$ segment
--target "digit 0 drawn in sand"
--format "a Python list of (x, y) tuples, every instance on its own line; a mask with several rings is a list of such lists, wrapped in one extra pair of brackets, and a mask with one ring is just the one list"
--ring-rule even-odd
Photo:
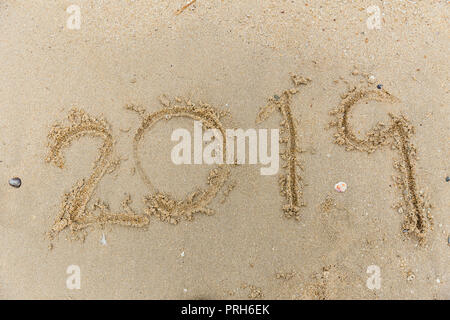
[(294, 85), (291, 89), (283, 91), (281, 95), (275, 95), (268, 99), (268, 104), (261, 108), (257, 116), (256, 123), (260, 123), (267, 119), (274, 110), (278, 110), (282, 116), (280, 135), (280, 143), (285, 146), (280, 153), (280, 157), (284, 162), (282, 168), (287, 172), (280, 174), (279, 182), (281, 193), (287, 202), (283, 205), (283, 210), (286, 217), (293, 217), (299, 221), (300, 215), (300, 207), (305, 206), (303, 199), (303, 180), (298, 170), (304, 170), (298, 158), (298, 154), (302, 151), (299, 147), (299, 141), (297, 131), (298, 125), (298, 121), (293, 117), (291, 108), (292, 96), (299, 92), (299, 85), (305, 85), (312, 80), (295, 75), (291, 75), (291, 79)]
[(353, 88), (344, 96), (342, 101), (338, 107), (329, 113), (337, 118), (330, 123), (330, 127), (336, 127), (337, 131), (334, 135), (335, 143), (345, 146), (348, 151), (353, 150), (357, 150), (371, 153), (383, 146), (390, 145), (392, 149), (397, 150), (400, 158), (394, 160), (394, 167), (398, 172), (398, 176), (394, 177), (395, 184), (402, 191), (402, 200), (393, 207), (405, 216), (402, 229), (404, 233), (415, 234), (421, 243), (423, 243), (427, 232), (432, 226), (431, 206), (422, 192), (418, 192), (415, 169), (415, 163), (417, 159), (416, 153), (416, 149), (410, 141), (411, 137), (414, 133), (414, 128), (403, 115), (397, 116), (389, 113), (391, 124), (388, 126), (383, 123), (379, 122), (373, 129), (369, 130), (364, 139), (357, 138), (349, 124), (349, 115), (351, 110), (356, 104), (369, 101), (375, 101), (393, 103), (400, 101), (383, 89), (359, 89)]
[[(181, 217), (187, 220), (192, 220), (195, 213), (203, 213), (209, 215), (214, 212), (207, 206), (226, 182), (230, 173), (230, 169), (228, 164), (221, 164), (211, 170), (208, 177), (208, 188), (203, 190), (199, 189), (191, 193), (184, 200), (177, 200), (167, 193), (156, 192), (149, 178), (143, 170), (139, 154), (139, 144), (146, 132), (148, 132), (156, 122), (164, 119), (169, 120), (173, 117), (185, 117), (202, 122), (204, 127), (208, 129), (214, 128), (220, 130), (223, 138), (223, 150), (226, 150), (226, 139), (225, 130), (220, 119), (229, 113), (220, 111), (207, 104), (200, 102), (196, 104), (188, 100), (178, 98), (173, 102), (164, 97), (164, 102), (161, 98), (162, 109), (153, 113), (148, 113), (140, 107), (133, 105), (126, 106), (127, 109), (138, 113), (143, 120), (134, 137), (133, 148), (136, 168), (143, 180), (152, 191), (150, 195), (146, 196), (144, 200), (146, 207), (146, 214), (156, 216), (162, 221), (168, 222), (174, 224), (178, 223)], [(223, 162), (225, 163), (225, 153)]]
[[(109, 124), (103, 119), (93, 118), (80, 109), (72, 109), (68, 116), (69, 123), (67, 125), (60, 123), (53, 126), (48, 136), (48, 147), (50, 151), (46, 159), (47, 162), (55, 164), (58, 168), (64, 168), (65, 161), (63, 150), (69, 147), (73, 142), (83, 137), (101, 138), (103, 142), (97, 159), (94, 163), (92, 174), (86, 179), (82, 179), (73, 186), (70, 192), (64, 194), (60, 209), (54, 224), (48, 234), (51, 240), (64, 229), (69, 228), (75, 238), (81, 238), (79, 232), (92, 225), (109, 223), (137, 227), (141, 227), (147, 225), (149, 221), (147, 217), (135, 214), (128, 206), (129, 200), (123, 201), (124, 212), (120, 213), (112, 213), (105, 204), (98, 202), (90, 209), (87, 206), (97, 185), (104, 175), (113, 171), (118, 166), (119, 161), (113, 159), (113, 146), (114, 142)], [(98, 208), (100, 213), (96, 215)]]

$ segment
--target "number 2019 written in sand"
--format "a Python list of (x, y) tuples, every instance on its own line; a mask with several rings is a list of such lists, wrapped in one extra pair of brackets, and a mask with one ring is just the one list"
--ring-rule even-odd
[[(177, 98), (173, 102), (167, 99), (161, 100), (162, 108), (158, 111), (151, 113), (140, 107), (133, 105), (125, 106), (129, 110), (135, 112), (142, 121), (133, 138), (133, 155), (137, 171), (149, 189), (149, 194), (144, 197), (144, 213), (138, 214), (130, 207), (131, 197), (127, 196), (122, 202), (122, 209), (116, 212), (101, 200), (91, 203), (91, 199), (99, 182), (105, 175), (114, 171), (121, 163), (114, 153), (114, 140), (111, 128), (106, 119), (96, 118), (79, 109), (70, 110), (68, 121), (55, 124), (48, 135), (48, 143), (49, 153), (46, 160), (60, 168), (64, 168), (65, 162), (63, 151), (75, 141), (83, 137), (99, 138), (103, 141), (90, 176), (79, 180), (63, 197), (59, 211), (53, 225), (48, 233), (49, 239), (53, 239), (62, 231), (68, 228), (75, 239), (83, 239), (89, 226), (115, 224), (139, 228), (148, 225), (152, 216), (162, 221), (177, 224), (181, 219), (192, 220), (196, 213), (210, 214), (214, 213), (208, 206), (221, 189), (225, 188), (232, 165), (223, 163), (210, 170), (207, 181), (207, 187), (190, 193), (183, 199), (177, 199), (169, 194), (156, 191), (142, 167), (139, 152), (140, 143), (145, 134), (158, 122), (176, 117), (183, 117), (202, 122), (204, 127), (217, 129), (222, 133), (224, 151), (227, 143), (223, 118), (228, 114), (205, 103), (193, 103), (189, 100)], [(432, 223), (429, 205), (422, 192), (418, 192), (415, 172), (416, 150), (410, 140), (415, 130), (405, 117), (390, 114), (390, 124), (379, 123), (366, 134), (365, 138), (358, 138), (353, 132), (348, 120), (351, 110), (357, 104), (371, 100), (392, 103), (400, 101), (383, 89), (369, 88), (352, 89), (344, 95), (340, 105), (330, 113), (335, 118), (330, 123), (330, 128), (337, 128), (334, 136), (335, 142), (350, 151), (355, 150), (371, 153), (386, 146), (396, 149), (399, 157), (393, 161), (398, 174), (394, 179), (401, 193), (401, 200), (393, 206), (404, 216), (402, 231), (406, 234), (414, 234), (422, 243)], [(292, 75), (293, 87), (269, 98), (267, 105), (260, 109), (256, 119), (257, 124), (266, 120), (273, 111), (278, 111), (281, 115), (280, 158), (284, 161), (279, 179), (280, 191), (285, 200), (282, 209), (287, 218), (300, 219), (301, 208), (305, 206), (302, 191), (304, 187), (300, 173), (303, 169), (299, 160), (300, 144), (297, 132), (298, 122), (292, 114), (291, 105), (292, 99), (299, 91), (300, 86), (307, 85), (310, 80)]]

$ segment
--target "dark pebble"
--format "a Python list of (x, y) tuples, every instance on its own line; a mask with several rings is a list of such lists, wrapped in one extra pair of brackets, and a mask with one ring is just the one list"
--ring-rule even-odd
[(377, 87), (378, 89), (382, 89), (383, 84), (382, 86), (382, 84), (378, 84)]
[(275, 100), (279, 100), (281, 98), (277, 95), (274, 95)]
[(447, 181), (445, 182), (449, 182), (450, 181), (450, 177), (448, 175), (445, 180)]
[(21, 185), (21, 179), (17, 177), (13, 177), (15, 178), (11, 178), (9, 181), (10, 186), (17, 188), (19, 188)]

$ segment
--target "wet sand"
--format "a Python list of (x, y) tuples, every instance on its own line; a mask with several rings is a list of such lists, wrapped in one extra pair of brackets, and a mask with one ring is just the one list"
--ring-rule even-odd
[[(187, 1), (83, 1), (80, 5), (81, 28), (70, 30), (67, 25), (69, 1), (6, 1), (0, 2), (0, 102), (0, 177), (0, 298), (131, 299), (450, 299), (449, 195), (450, 118), (448, 89), (449, 7), (446, 1), (415, 2), (410, 1), (378, 2), (380, 24), (373, 16), (372, 2), (324, 1), (269, 2)], [(177, 128), (193, 129), (193, 119), (222, 131), (228, 128), (280, 129), (280, 171), (275, 175), (260, 175), (261, 165), (174, 165), (171, 160), (171, 133)], [(80, 268), (80, 289), (67, 289), (67, 270), (72, 264)], [(381, 283), (379, 289), (368, 286), (374, 265), (380, 270)], [(342, 180), (349, 188), (340, 194), (333, 187)], [(19, 189), (7, 183), (16, 176), (22, 180)]]

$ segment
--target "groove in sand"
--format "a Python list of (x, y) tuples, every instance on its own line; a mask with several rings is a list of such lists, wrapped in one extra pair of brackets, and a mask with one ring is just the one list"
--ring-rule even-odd
[[(48, 234), (49, 238), (52, 239), (64, 229), (69, 228), (76, 239), (83, 239), (85, 235), (84, 231), (87, 227), (92, 225), (109, 223), (137, 227), (141, 227), (147, 225), (149, 221), (148, 218), (142, 215), (138, 215), (131, 211), (123, 213), (113, 214), (109, 211), (106, 205), (99, 203), (92, 208), (88, 208), (87, 206), (98, 183), (106, 173), (111, 172), (117, 167), (119, 161), (113, 159), (113, 146), (114, 142), (109, 124), (103, 119), (93, 118), (80, 109), (72, 109), (68, 116), (69, 124), (55, 124), (48, 135), (48, 146), (50, 152), (46, 159), (47, 162), (52, 163), (60, 168), (64, 167), (65, 160), (62, 151), (70, 146), (72, 142), (86, 136), (86, 137), (101, 138), (103, 141), (98, 158), (94, 163), (92, 174), (86, 179), (82, 179), (73, 186), (70, 192), (64, 194), (60, 209), (54, 224)], [(100, 208), (100, 214), (95, 214), (96, 210)]]
[(294, 217), (298, 220), (300, 217), (300, 207), (305, 206), (303, 199), (303, 184), (301, 175), (297, 172), (302, 168), (298, 156), (300, 152), (297, 130), (297, 120), (293, 117), (291, 108), (292, 100), (292, 96), (296, 94), (300, 85), (305, 85), (312, 80), (295, 75), (291, 75), (291, 79), (294, 85), (291, 89), (283, 91), (281, 95), (275, 95), (269, 98), (266, 106), (262, 107), (257, 116), (256, 123), (259, 123), (267, 119), (274, 110), (278, 110), (281, 114), (283, 119), (281, 122), (281, 135), (280, 142), (285, 145), (284, 150), (280, 152), (281, 159), (285, 162), (282, 168), (286, 170), (286, 174), (280, 174), (279, 182), (282, 194), (288, 202), (283, 205), (283, 210), (286, 217)]
[(129, 105), (125, 108), (137, 112), (142, 118), (142, 123), (135, 135), (133, 143), (133, 149), (137, 171), (153, 193), (145, 197), (144, 202), (146, 206), (146, 214), (157, 216), (160, 220), (175, 224), (183, 217), (188, 220), (192, 220), (194, 213), (202, 213), (210, 215), (214, 212), (207, 206), (226, 182), (230, 173), (230, 169), (228, 164), (223, 164), (219, 165), (210, 171), (208, 178), (208, 188), (204, 190), (198, 189), (190, 194), (183, 200), (177, 200), (168, 194), (156, 191), (149, 178), (143, 170), (138, 151), (140, 142), (147, 131), (157, 122), (164, 119), (168, 120), (174, 117), (185, 117), (202, 122), (205, 128), (216, 128), (222, 133), (223, 139), (223, 150), (226, 150), (226, 137), (225, 130), (220, 119), (228, 114), (227, 113), (216, 109), (205, 103), (200, 102), (195, 104), (188, 100), (184, 99), (178, 99), (173, 103), (165, 97), (165, 102), (161, 101), (163, 109), (153, 113), (147, 114), (138, 107), (133, 105)]
[(352, 107), (359, 103), (366, 102), (372, 100), (383, 102), (395, 103), (400, 101), (384, 90), (374, 89), (359, 89), (353, 88), (344, 96), (340, 105), (334, 110), (329, 113), (337, 118), (331, 122), (329, 126), (338, 128), (334, 136), (336, 144), (345, 146), (348, 151), (353, 150), (357, 150), (371, 153), (383, 146), (390, 145), (392, 149), (397, 149), (401, 160), (394, 161), (394, 166), (398, 172), (398, 176), (394, 178), (395, 183), (402, 193), (402, 201), (394, 206), (404, 217), (402, 232), (410, 234), (415, 234), (421, 243), (424, 242), (428, 230), (432, 228), (431, 206), (425, 198), (422, 191), (418, 193), (415, 173), (416, 149), (409, 140), (414, 133), (414, 128), (404, 116), (396, 116), (390, 113), (391, 125), (388, 126), (380, 122), (373, 128), (369, 130), (364, 139), (357, 138), (348, 122), (348, 118)]

